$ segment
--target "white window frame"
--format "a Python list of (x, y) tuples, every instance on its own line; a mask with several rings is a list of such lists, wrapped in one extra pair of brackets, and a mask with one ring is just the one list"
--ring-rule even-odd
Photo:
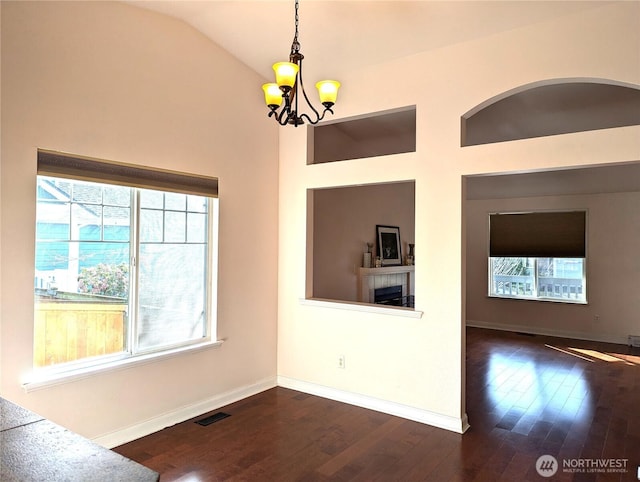
[[(207, 222), (207, 265), (205, 278), (206, 314), (205, 332), (203, 337), (193, 340), (188, 340), (172, 345), (136, 351), (135, 330), (130, 328), (137, 322), (125, 321), (129, 324), (128, 335), (124, 352), (115, 354), (77, 360), (59, 364), (35, 368), (22, 379), (24, 389), (30, 391), (87, 377), (98, 372), (120, 369), (139, 364), (144, 364), (176, 356), (183, 353), (218, 347), (223, 343), (217, 338), (218, 249), (219, 235), (219, 201), (217, 197), (217, 179), (216, 181), (216, 196), (206, 196), (208, 205)], [(137, 261), (140, 242), (137, 222), (140, 213), (139, 196), (139, 189), (153, 189), (164, 192), (161, 187), (137, 186), (131, 185), (133, 189), (132, 198), (137, 198), (132, 204), (130, 213), (132, 236), (130, 242), (132, 259), (130, 265)], [(135, 275), (133, 274), (130, 282), (129, 313), (133, 308), (132, 303), (137, 302)], [(88, 179), (91, 181), (109, 185), (119, 185), (103, 180)], [(42, 174), (49, 177), (59, 177), (52, 173), (46, 172)], [(60, 176), (72, 179), (82, 180), (72, 176)]]

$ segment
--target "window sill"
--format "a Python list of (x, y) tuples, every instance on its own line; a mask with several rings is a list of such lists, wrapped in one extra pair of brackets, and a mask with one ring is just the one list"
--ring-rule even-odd
[(423, 312), (412, 309), (413, 308), (384, 306), (366, 303), (347, 302), (335, 300), (331, 300), (315, 298), (309, 299), (299, 299), (301, 305), (352, 311), (374, 313), (395, 316), (414, 318), (422, 318)]
[(185, 354), (191, 354), (197, 352), (220, 347), (224, 340), (210, 341), (159, 352), (122, 358), (95, 365), (76, 368), (63, 371), (56, 371), (44, 369), (34, 370), (21, 385), (27, 393), (33, 391), (49, 387), (72, 382), (90, 377), (100, 373), (109, 372), (131, 368), (135, 366), (153, 363)]
[(495, 295), (488, 295), (487, 297), (491, 299), (502, 299), (509, 300), (528, 301), (543, 302), (560, 303), (569, 304), (586, 305), (589, 303), (583, 300), (569, 299), (540, 298), (528, 297), (507, 296)]

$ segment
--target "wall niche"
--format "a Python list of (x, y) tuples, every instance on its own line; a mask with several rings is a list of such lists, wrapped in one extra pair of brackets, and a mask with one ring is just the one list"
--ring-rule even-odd
[(640, 86), (601, 79), (550, 79), (522, 86), (489, 99), (464, 114), (461, 119), (461, 147), (572, 133), (636, 125), (640, 125)]
[(317, 126), (309, 128), (308, 137), (310, 144), (307, 164), (315, 164), (412, 152), (416, 152), (416, 106), (410, 106), (376, 113), (356, 118), (344, 119), (333, 122), (324, 122)]
[[(402, 258), (407, 254), (408, 244), (415, 242), (415, 181), (409, 181), (316, 189), (308, 190), (308, 256), (307, 297), (348, 302), (358, 302), (358, 273), (363, 264), (363, 254), (367, 249), (367, 243), (376, 243), (376, 225), (399, 226)], [(419, 246), (416, 253), (419, 260)]]

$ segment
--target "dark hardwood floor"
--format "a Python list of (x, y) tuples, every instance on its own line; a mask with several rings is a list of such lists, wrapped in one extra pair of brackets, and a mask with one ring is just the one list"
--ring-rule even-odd
[[(282, 388), (275, 388), (220, 409), (231, 416), (207, 426), (188, 421), (118, 447), (116, 451), (161, 473), (161, 482), (178, 481), (186, 482), (227, 480), (248, 481), (557, 481), (617, 481), (636, 480), (640, 463), (640, 350), (624, 346), (467, 328), (467, 407), (471, 428), (462, 435), (384, 414)], [(558, 463), (556, 475), (544, 479), (537, 473), (536, 462), (541, 455), (553, 455)], [(627, 464), (616, 472), (595, 472), (586, 465), (596, 463)], [(565, 463), (572, 464), (576, 472), (565, 471)]]

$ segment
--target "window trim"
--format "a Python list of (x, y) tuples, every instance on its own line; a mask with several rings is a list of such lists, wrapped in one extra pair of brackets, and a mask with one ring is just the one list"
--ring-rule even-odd
[(169, 350), (152, 352), (134, 356), (119, 354), (105, 361), (101, 356), (99, 363), (80, 366), (70, 369), (69, 365), (65, 364), (65, 369), (61, 370), (60, 365), (33, 369), (22, 381), (22, 387), (27, 393), (41, 389), (68, 383), (88, 378), (97, 374), (113, 372), (177, 357), (185, 354), (189, 354), (221, 347), (225, 340), (217, 340), (213, 338), (207, 341), (179, 347)]

